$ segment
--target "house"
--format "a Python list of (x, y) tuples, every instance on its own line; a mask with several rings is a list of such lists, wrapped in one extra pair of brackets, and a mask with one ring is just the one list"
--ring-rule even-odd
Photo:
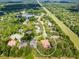
[(50, 21), (49, 22), (48, 20), (48, 24), (51, 28), (52, 24)]
[(25, 14), (21, 14), (23, 15), (21, 16), (26, 18), (26, 20), (31, 20), (28, 18), (30, 18), (34, 16), (36, 18), (40, 17), (38, 16), (40, 15), (29, 14), (23, 13)]
[(36, 30), (36, 33), (40, 33), (41, 32), (41, 28), (39, 26), (35, 26)]
[(30, 19), (28, 18), (35, 16), (32, 14), (22, 14), (22, 17), (24, 17), (28, 20)]
[(40, 33), (42, 31), (38, 29), (37, 28), (36, 33)]
[(40, 27), (38, 26), (34, 26), (38, 29), (40, 29)]
[(25, 41), (21, 41), (18, 47), (19, 49), (27, 46), (27, 42)]
[(14, 34), (10, 36), (10, 39), (15, 40), (19, 40), (17, 41), (21, 42), (21, 38), (24, 36), (20, 34)]
[(57, 35), (52, 35), (54, 36), (50, 36), (54, 39), (59, 39), (61, 37)]
[(37, 46), (37, 41), (34, 39), (30, 41), (30, 46), (36, 48)]
[(19, 33), (23, 33), (23, 29), (19, 29)]
[(31, 34), (32, 32), (32, 30), (28, 30), (27, 29), (26, 34)]
[(16, 46), (16, 41), (15, 40), (11, 40), (7, 43), (9, 44), (7, 45), (11, 47)]
[(50, 42), (46, 39), (45, 40), (41, 40), (41, 44), (42, 42), (43, 47), (47, 49), (47, 48), (51, 48)]

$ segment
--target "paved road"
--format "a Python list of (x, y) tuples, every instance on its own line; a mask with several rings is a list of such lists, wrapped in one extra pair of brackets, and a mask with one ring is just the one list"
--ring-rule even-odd
[(43, 30), (43, 36), (45, 40), (47, 36), (47, 34), (44, 26), (44, 22), (39, 20), (40, 24), (41, 23)]
[[(41, 26), (42, 24), (43, 30), (43, 34), (44, 38), (45, 38), (47, 34), (46, 33), (45, 29), (43, 25), (44, 24), (42, 20), (41, 22), (41, 20), (44, 15), (42, 12), (41, 17), (40, 15), (38, 19), (37, 19), (40, 24)], [(36, 38), (36, 39), (40, 37), (42, 35), (34, 37)]]
[(62, 21), (61, 21), (53, 14), (47, 9), (37, 0), (38, 4), (47, 12), (48, 16), (52, 18), (52, 20), (53, 20), (57, 23), (55, 24), (59, 24), (58, 25), (65, 34), (69, 36), (71, 41), (72, 41), (74, 45), (77, 49), (78, 51), (79, 49), (79, 37), (73, 32), (64, 24), (63, 23)]

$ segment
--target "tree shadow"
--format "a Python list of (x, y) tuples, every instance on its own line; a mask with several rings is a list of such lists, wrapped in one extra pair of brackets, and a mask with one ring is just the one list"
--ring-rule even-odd
[(8, 12), (15, 12), (20, 11), (26, 9), (26, 10), (31, 9), (35, 9), (35, 10), (39, 9), (40, 5), (38, 4), (14, 4), (10, 5), (5, 5), (4, 8), (1, 9), (1, 11)]
[(0, 11), (0, 16), (4, 15), (4, 12), (2, 11)]
[(79, 12), (79, 5), (75, 6), (73, 6), (70, 8), (66, 10), (70, 10), (72, 12)]

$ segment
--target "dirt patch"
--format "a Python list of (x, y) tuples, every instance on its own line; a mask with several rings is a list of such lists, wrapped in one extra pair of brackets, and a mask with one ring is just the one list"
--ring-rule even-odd
[(22, 59), (24, 58), (16, 57), (0, 57), (0, 59)]

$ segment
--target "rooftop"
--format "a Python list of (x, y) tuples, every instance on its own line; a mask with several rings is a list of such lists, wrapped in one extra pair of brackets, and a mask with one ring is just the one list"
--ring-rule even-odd
[(12, 40), (17, 39), (20, 43), (20, 41), (23, 36), (24, 35), (18, 34), (12, 34), (10, 37), (10, 39), (14, 39)]
[(15, 40), (11, 40), (8, 42), (8, 46), (12, 47), (16, 45), (16, 41)]
[(44, 48), (48, 48), (51, 47), (51, 46), (48, 40), (47, 39), (45, 40), (41, 40), (41, 42)]

